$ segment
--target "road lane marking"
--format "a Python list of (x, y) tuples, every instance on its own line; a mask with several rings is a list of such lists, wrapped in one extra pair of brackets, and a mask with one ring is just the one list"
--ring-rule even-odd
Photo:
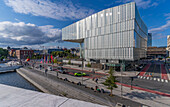
[(157, 80), (158, 81), (160, 81), (159, 77)]
[(161, 79), (162, 82), (164, 82), (164, 79)]

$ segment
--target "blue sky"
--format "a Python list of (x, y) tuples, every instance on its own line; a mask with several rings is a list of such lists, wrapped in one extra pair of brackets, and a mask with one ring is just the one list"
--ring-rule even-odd
[(61, 30), (62, 28), (71, 24), (94, 13), (98, 12), (102, 10), (122, 4), (130, 2), (135, 1), (139, 10), (141, 16), (143, 20), (148, 27), (149, 32), (153, 33), (153, 46), (167, 46), (167, 41), (166, 39), (167, 35), (170, 35), (170, 5), (169, 7), (170, 1), (168, 0), (0, 0), (0, 47), (5, 47), (9, 46), (14, 47), (21, 47), (26, 46), (34, 48), (40, 48), (40, 46), (45, 46), (48, 48), (54, 48), (58, 46), (63, 47), (78, 47), (78, 44), (74, 43), (66, 42), (61, 41), (61, 35), (62, 37)]

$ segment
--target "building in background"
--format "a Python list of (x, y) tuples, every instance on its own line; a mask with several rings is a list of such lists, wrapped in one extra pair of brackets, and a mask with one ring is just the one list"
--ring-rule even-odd
[(151, 47), (152, 45), (152, 33), (148, 33), (148, 38), (147, 43), (147, 47)]
[(8, 53), (10, 57), (16, 57), (16, 50), (20, 50), (22, 48), (10, 48), (9, 50), (8, 48)]
[(27, 59), (29, 57), (30, 58), (34, 55), (34, 51), (32, 50), (26, 49), (22, 49), (20, 50), (16, 50), (16, 55), (18, 59)]
[(165, 58), (167, 55), (166, 47), (148, 47), (147, 50), (147, 57), (150, 58)]
[(61, 49), (48, 49), (44, 50), (45, 55), (46, 54), (50, 54), (55, 51), (63, 52), (65, 50)]
[(168, 35), (167, 38), (167, 47), (168, 57), (170, 57), (170, 35)]
[(147, 27), (141, 18), (136, 5), (135, 2), (130, 2), (132, 3), (129, 3), (111, 8), (106, 9), (92, 15), (79, 21), (68, 26), (62, 29), (62, 40), (72, 42), (80, 43), (80, 51), (83, 50), (83, 57), (87, 60), (94, 60), (97, 62), (107, 63), (111, 63), (125, 61), (132, 61), (137, 60), (146, 56), (147, 45), (148, 29)]
[(42, 55), (43, 54), (43, 50), (34, 50), (34, 55)]
[(79, 48), (72, 48), (71, 47), (70, 52), (75, 55), (80, 56), (80, 52)]

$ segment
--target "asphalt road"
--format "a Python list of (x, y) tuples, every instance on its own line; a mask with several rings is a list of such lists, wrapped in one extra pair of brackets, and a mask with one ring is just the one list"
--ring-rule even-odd
[[(133, 86), (142, 87), (140, 88), (148, 89), (156, 91), (160, 91), (161, 92), (170, 94), (170, 83), (160, 82), (157, 81), (144, 79), (134, 78), (133, 83), (132, 81)], [(127, 77), (123, 77), (123, 83), (126, 84), (131, 85), (131, 79)], [(116, 78), (120, 81), (121, 79), (121, 77)]]
[(150, 76), (148, 75), (152, 74), (152, 77), (157, 78), (161, 78), (161, 73), (160, 64), (151, 64), (150, 68), (148, 69), (145, 75)]
[[(83, 77), (92, 78), (100, 78), (106, 75), (102, 74), (95, 73), (89, 72), (88, 72), (80, 70), (76, 70), (67, 68), (68, 75), (70, 75), (74, 76), (74, 72), (75, 73), (81, 72), (86, 73), (86, 76)], [(57, 69), (57, 67), (55, 66), (52, 68)]]
[[(98, 73), (87, 72), (85, 71), (80, 70), (76, 70), (69, 68), (67, 68), (66, 72), (67, 70), (67, 74), (65, 75), (69, 75), (74, 76), (74, 72), (75, 73), (81, 72), (86, 73), (86, 76), (83, 77), (92, 78), (100, 78), (104, 76), (106, 76), (106, 75)], [(56, 71), (57, 71), (57, 66), (53, 66), (53, 70)], [(39, 67), (40, 64), (36, 64), (35, 66)], [(45, 68), (47, 65), (48, 64), (45, 64)]]

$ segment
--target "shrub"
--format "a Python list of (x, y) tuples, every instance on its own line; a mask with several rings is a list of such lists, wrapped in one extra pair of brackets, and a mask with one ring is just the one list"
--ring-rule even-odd
[(88, 61), (87, 67), (91, 67), (91, 65)]
[(70, 61), (69, 59), (68, 64), (71, 64), (71, 60)]

